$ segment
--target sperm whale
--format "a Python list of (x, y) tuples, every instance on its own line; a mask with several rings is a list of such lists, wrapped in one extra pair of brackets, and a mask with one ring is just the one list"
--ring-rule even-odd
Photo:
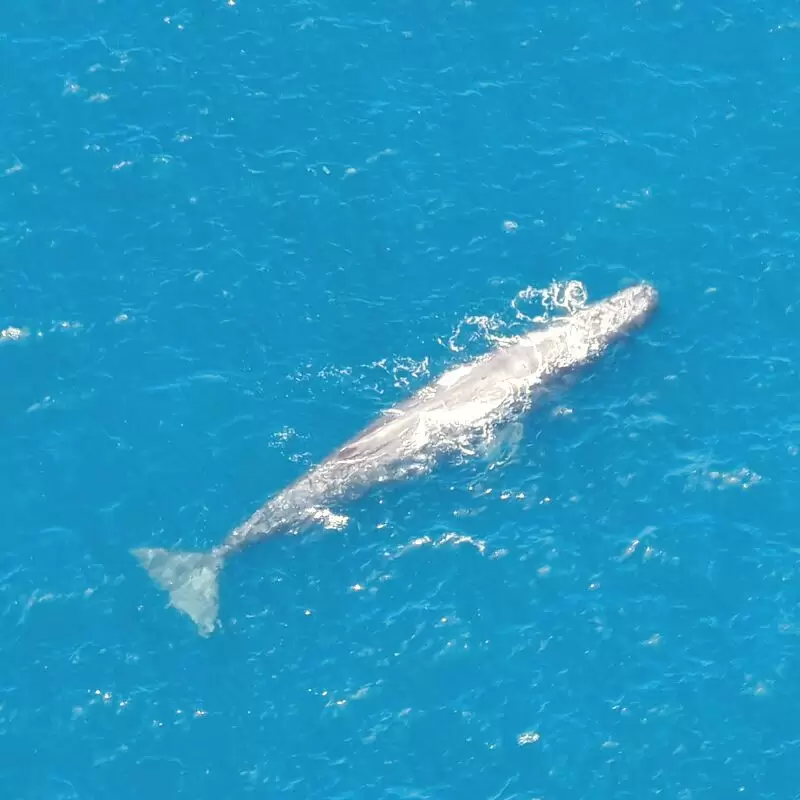
[(207, 637), (218, 626), (219, 602), (219, 573), (227, 558), (254, 542), (279, 533), (300, 533), (313, 526), (330, 523), (337, 505), (358, 498), (374, 486), (428, 472), (440, 458), (456, 450), (470, 452), (471, 443), (492, 435), (502, 424), (527, 411), (555, 378), (597, 358), (609, 345), (643, 324), (657, 307), (658, 295), (652, 286), (642, 282), (501, 345), (469, 363), (452, 368), (411, 397), (383, 413), (374, 422), (272, 498), (236, 528), (218, 546), (207, 552), (174, 551), (160, 548), (140, 548), (131, 551), (158, 585), (169, 592), (170, 604), (190, 617), (200, 634)]

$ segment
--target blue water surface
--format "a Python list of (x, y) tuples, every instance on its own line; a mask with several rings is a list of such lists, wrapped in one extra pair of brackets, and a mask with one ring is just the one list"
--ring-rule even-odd
[[(110, 2), (16, 3), (5, 8), (0, 89), (0, 419), (2, 515), (0, 570), (0, 797), (7, 799), (237, 797), (513, 799), (798, 797), (800, 730), (800, 455), (800, 270), (796, 255), (800, 238), (800, 25), (796, 5), (786, 2), (560, 4), (327, 0), (207, 2), (193, 6)], [(375, 493), (348, 508), (346, 531), (270, 540), (231, 560), (221, 577), (221, 631), (203, 640), (129, 555), (134, 546), (209, 549), (267, 499), (385, 408), (507, 333), (525, 329), (514, 307), (532, 316), (543, 310), (538, 290), (571, 280), (582, 282), (594, 300), (641, 279), (658, 286), (662, 308), (641, 335), (610, 353), (552, 404), (527, 416), (520, 444), (497, 462), (487, 457)]]

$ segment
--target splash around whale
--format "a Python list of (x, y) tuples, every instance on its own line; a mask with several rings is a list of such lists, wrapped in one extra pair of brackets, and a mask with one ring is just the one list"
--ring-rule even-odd
[(200, 634), (207, 637), (217, 627), (219, 608), (219, 572), (228, 556), (256, 541), (278, 533), (298, 533), (336, 518), (332, 509), (337, 504), (357, 498), (373, 486), (427, 472), (441, 457), (458, 452), (472, 453), (477, 442), (487, 440), (498, 427), (528, 410), (553, 379), (597, 358), (608, 346), (645, 322), (657, 307), (657, 291), (649, 284), (637, 284), (532, 331), (464, 365), (456, 366), (408, 399), (385, 412), (369, 426), (266, 503), (215, 548), (206, 552), (186, 552), (147, 547), (131, 551), (157, 584), (169, 592), (170, 604), (191, 618)]

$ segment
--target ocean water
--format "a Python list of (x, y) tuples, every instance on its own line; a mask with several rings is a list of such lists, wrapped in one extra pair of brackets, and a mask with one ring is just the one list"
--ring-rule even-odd
[[(2, 54), (0, 161), (0, 493), (0, 797), (7, 799), (237, 797), (490, 799), (799, 797), (796, 762), (800, 736), (800, 382), (800, 184), (800, 17), (791, 2), (564, 4), (327, 0), (181, 4), (120, 2), (18, 3), (5, 9)], [(594, 300), (640, 279), (658, 287), (662, 308), (647, 328), (585, 372), (555, 403), (525, 416), (523, 437), (500, 453), (379, 491), (348, 507), (347, 529), (266, 541), (230, 561), (221, 578), (221, 631), (203, 640), (129, 555), (134, 546), (210, 548), (270, 496), (389, 406), (544, 311), (547, 288), (578, 280)]]

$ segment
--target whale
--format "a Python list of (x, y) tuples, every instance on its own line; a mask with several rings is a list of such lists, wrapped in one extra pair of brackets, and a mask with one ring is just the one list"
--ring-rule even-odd
[(552, 387), (556, 380), (595, 360), (614, 343), (640, 327), (650, 318), (658, 304), (658, 293), (651, 284), (639, 283), (551, 320), (523, 334), (500, 342), (493, 349), (469, 362), (452, 367), (410, 397), (380, 414), (372, 423), (268, 501), (234, 529), (215, 547), (202, 553), (149, 547), (130, 551), (159, 587), (169, 593), (169, 605), (191, 618), (200, 636), (207, 637), (219, 627), (219, 575), (227, 559), (251, 544), (280, 533), (300, 534), (315, 526), (334, 528), (343, 517), (334, 510), (354, 501), (377, 486), (425, 474), (449, 454), (474, 455), (506, 425), (530, 410)]

